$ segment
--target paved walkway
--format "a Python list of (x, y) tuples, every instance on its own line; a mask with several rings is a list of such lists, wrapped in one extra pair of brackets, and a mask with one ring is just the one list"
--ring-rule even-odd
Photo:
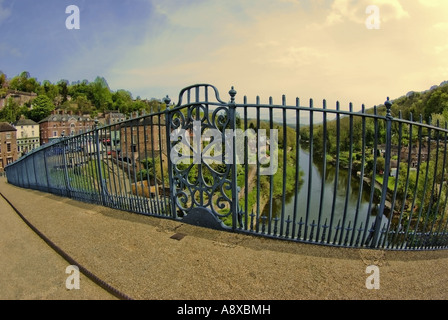
[[(21, 189), (8, 184), (5, 178), (0, 178), (0, 192), (34, 225), (57, 245), (90, 271), (120, 291), (135, 299), (168, 300), (241, 299), (245, 300), (354, 299), (448, 299), (448, 251), (410, 252), (400, 252), (336, 248), (297, 243), (211, 230), (184, 224), (174, 221), (144, 216), (83, 203), (31, 190)], [(61, 258), (27, 227), (6, 203), (0, 198), (0, 299), (115, 299), (111, 295), (95, 285), (82, 275), (79, 290), (69, 290), (65, 287), (67, 262)], [(370, 290), (366, 288), (366, 268), (371, 265), (378, 266), (380, 288)], [(185, 235), (179, 241), (170, 237), (177, 234)]]

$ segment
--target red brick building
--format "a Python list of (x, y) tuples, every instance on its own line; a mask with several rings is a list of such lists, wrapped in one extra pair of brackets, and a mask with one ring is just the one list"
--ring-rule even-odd
[[(136, 160), (144, 160), (146, 151), (149, 158), (152, 154), (152, 151), (158, 151), (162, 150), (163, 153), (166, 153), (166, 127), (164, 123), (159, 121), (157, 117), (149, 117), (141, 119), (137, 119), (123, 123), (120, 127), (121, 156)], [(156, 152), (155, 155), (160, 155)]]
[(47, 143), (53, 139), (62, 137), (63, 136), (67, 137), (87, 132), (93, 128), (95, 124), (94, 120), (88, 115), (84, 115), (82, 116), (69, 114), (62, 112), (57, 114), (53, 114), (42, 120), (39, 123), (41, 145)]
[(0, 125), (0, 173), (4, 172), (4, 168), (9, 164), (17, 160), (18, 158), (17, 145), (16, 128), (6, 122), (2, 122)]

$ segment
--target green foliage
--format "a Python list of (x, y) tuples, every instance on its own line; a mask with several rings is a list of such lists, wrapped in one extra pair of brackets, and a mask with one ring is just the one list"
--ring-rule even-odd
[(55, 107), (50, 99), (46, 95), (42, 95), (37, 97), (37, 98), (33, 100), (33, 107), (28, 113), (28, 118), (32, 119), (33, 121), (38, 122), (49, 116), (51, 113), (55, 108)]
[(6, 103), (5, 107), (0, 110), (0, 121), (11, 123), (18, 121), (22, 115), (26, 113), (26, 109), (23, 108), (19, 106), (19, 105), (13, 98), (9, 98)]
[[(99, 113), (103, 113), (110, 110), (117, 111), (129, 116), (131, 113), (136, 112), (142, 113), (144, 111), (148, 113), (166, 110), (166, 106), (158, 100), (153, 99), (149, 101), (143, 100), (139, 97), (134, 100), (130, 92), (122, 89), (112, 92), (105, 78), (100, 76), (96, 77), (94, 81), (90, 83), (86, 80), (73, 82), (70, 84), (68, 80), (62, 79), (55, 84), (47, 80), (40, 83), (26, 71), (8, 81), (7, 76), (0, 71), (0, 97), (4, 97), (8, 89), (26, 92), (34, 92), (39, 96), (45, 96), (49, 98), (54, 108), (60, 109), (69, 110), (75, 113), (89, 114), (95, 116)], [(35, 112), (31, 110), (25, 114), (34, 120), (37, 119), (43, 119), (47, 113), (45, 109), (38, 108)], [(30, 107), (31, 103), (25, 103), (26, 106)]]
[(40, 86), (40, 84), (35, 78), (31, 78), (29, 73), (27, 72), (22, 72), (22, 74), (11, 79), (9, 86), (10, 89), (19, 91), (28, 92), (36, 92)]

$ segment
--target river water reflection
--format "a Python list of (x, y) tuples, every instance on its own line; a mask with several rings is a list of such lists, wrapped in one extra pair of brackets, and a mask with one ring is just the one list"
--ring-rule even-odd
[[(349, 170), (340, 168), (338, 174), (337, 183), (335, 187), (336, 173), (336, 167), (328, 163), (324, 174), (322, 162), (318, 160), (313, 161), (311, 168), (309, 168), (310, 154), (302, 148), (299, 153), (300, 157), (299, 162), (300, 167), (303, 172), (303, 181), (297, 196), (297, 202), (296, 204), (294, 192), (286, 195), (286, 201), (284, 207), (284, 219), (298, 223), (301, 219), (305, 226), (315, 225), (317, 230), (327, 226), (334, 230), (339, 223), (343, 230), (355, 227), (356, 229), (363, 228), (367, 225), (370, 228), (376, 217), (378, 199), (371, 201), (370, 187), (365, 184), (361, 185), (360, 178), (352, 174), (349, 184)], [(274, 199), (272, 213), (272, 218), (280, 218), (282, 215), (283, 199)], [(269, 204), (264, 207), (263, 215), (269, 216)], [(322, 205), (321, 204), (322, 182), (324, 178), (323, 192)], [(387, 217), (383, 216), (382, 224), (388, 221)], [(310, 193), (309, 202), (308, 206), (308, 193)], [(311, 186), (309, 190), (309, 184), (311, 178)], [(294, 211), (296, 213), (294, 221)], [(349, 188), (348, 194), (346, 189)]]

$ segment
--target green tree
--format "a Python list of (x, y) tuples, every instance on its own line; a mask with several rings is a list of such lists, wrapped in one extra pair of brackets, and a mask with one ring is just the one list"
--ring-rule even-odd
[(40, 84), (35, 78), (31, 78), (29, 72), (24, 71), (20, 75), (15, 77), (11, 80), (9, 85), (12, 90), (14, 90), (26, 92), (38, 92), (40, 85)]
[(4, 108), (0, 110), (0, 120), (6, 122), (11, 123), (15, 122), (20, 119), (21, 113), (21, 109), (19, 105), (13, 98), (9, 98)]
[(59, 90), (59, 92), (62, 97), (61, 104), (65, 103), (67, 101), (68, 91), (68, 87), (69, 81), (64, 79), (63, 79), (59, 81), (57, 85)]
[(94, 82), (90, 84), (92, 94), (92, 98), (91, 100), (97, 110), (104, 112), (105, 111), (111, 109), (113, 103), (112, 98), (112, 94), (106, 80), (102, 77), (97, 77)]
[(6, 84), (6, 75), (2, 72), (0, 70), (0, 88), (3, 88)]
[(28, 118), (32, 119), (33, 121), (38, 122), (47, 117), (48, 117), (55, 108), (55, 107), (51, 100), (46, 95), (42, 95), (40, 96), (39, 96), (35, 99), (34, 100), (32, 104), (32, 108), (28, 113)]
[(426, 120), (430, 118), (431, 114), (441, 114), (445, 111), (443, 110), (448, 110), (448, 93), (442, 92), (444, 91), (438, 89), (438, 90), (434, 91), (431, 95), (427, 101), (423, 114)]
[(123, 113), (127, 113), (133, 111), (133, 102), (131, 93), (128, 91), (120, 89), (121, 90), (119, 90), (112, 94), (112, 102), (113, 100), (112, 109), (114, 110), (118, 110)]

